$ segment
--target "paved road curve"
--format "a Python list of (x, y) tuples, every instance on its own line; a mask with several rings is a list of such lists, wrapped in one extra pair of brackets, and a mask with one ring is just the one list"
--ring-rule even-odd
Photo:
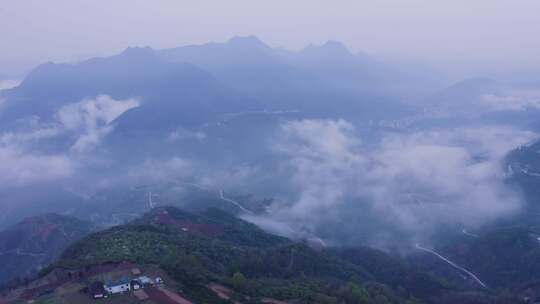
[(487, 286), (475, 275), (471, 272), (464, 268), (456, 264), (432, 250), (424, 247), (420, 246), (420, 244), (416, 244), (416, 248), (430, 253), (438, 257), (455, 268), (465, 273), (475, 280), (478, 284), (487, 289)]

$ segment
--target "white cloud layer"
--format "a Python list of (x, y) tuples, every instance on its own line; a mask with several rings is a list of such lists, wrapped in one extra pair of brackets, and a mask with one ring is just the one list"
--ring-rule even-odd
[[(448, 130), (386, 135), (377, 146), (363, 144), (352, 125), (345, 121), (304, 120), (284, 124), (282, 128), (283, 136), (275, 146), (277, 152), (285, 156), (286, 162), (291, 171), (293, 190), (299, 194), (290, 204), (275, 206), (269, 210), (271, 220), (289, 224), (316, 234), (330, 221), (344, 225), (355, 225), (369, 213), (380, 226), (378, 233), (385, 233), (384, 226), (418, 237), (424, 237), (441, 225), (455, 225), (469, 227), (477, 227), (488, 221), (519, 210), (521, 203), (520, 196), (506, 187), (502, 179), (503, 173), (500, 163), (503, 156), (510, 150), (533, 139), (535, 134), (504, 127), (464, 128)], [(269, 223), (269, 219), (251, 218), (254, 222)], [(358, 214), (351, 214), (352, 210), (363, 210)]]
[(2, 80), (0, 78), (0, 90), (9, 89), (20, 85), (22, 81), (18, 79)]
[(540, 91), (539, 94), (531, 96), (532, 95), (519, 94), (500, 96), (490, 94), (482, 96), (481, 102), (488, 110), (493, 111), (524, 111), (528, 109), (540, 109)]
[[(55, 121), (42, 123), (38, 117), (27, 117), (22, 128), (14, 131), (7, 131), (0, 134), (0, 188), (18, 186), (61, 179), (73, 175), (81, 160), (77, 153), (88, 151), (99, 143), (103, 137), (113, 129), (112, 121), (126, 111), (140, 104), (136, 99), (120, 100), (115, 100), (105, 95), (64, 106), (57, 112)], [(45, 152), (39, 147), (48, 140), (54, 140), (63, 135), (74, 135), (76, 139), (69, 151)]]
[(30, 153), (26, 151), (13, 147), (2, 145), (0, 147), (0, 184), (2, 188), (6, 187), (21, 186), (33, 183), (51, 181), (70, 176), (74, 171), (74, 166), (70, 159), (64, 155), (51, 155), (35, 153)]
[(200, 131), (191, 131), (180, 127), (175, 130), (169, 133), (166, 139), (168, 141), (172, 142), (191, 139), (194, 139), (198, 141), (203, 141), (206, 139), (206, 135), (204, 132)]
[(115, 119), (129, 109), (139, 106), (139, 101), (135, 99), (119, 100), (115, 100), (106, 95), (101, 95), (93, 99), (89, 99), (79, 102), (67, 105), (61, 108), (56, 115), (58, 120), (65, 130), (70, 131), (75, 131), (80, 132), (80, 135), (72, 147), (72, 149), (78, 152), (83, 152), (98, 144), (102, 138), (110, 132), (113, 128), (110, 124)]

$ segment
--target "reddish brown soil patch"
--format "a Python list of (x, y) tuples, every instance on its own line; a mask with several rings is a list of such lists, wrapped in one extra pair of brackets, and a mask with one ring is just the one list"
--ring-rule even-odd
[(85, 269), (76, 270), (56, 269), (52, 273), (55, 279), (46, 283), (37, 285), (37, 286), (31, 288), (27, 288), (22, 291), (20, 298), (24, 300), (30, 300), (45, 294), (54, 292), (55, 289), (64, 284), (72, 281), (76, 281), (84, 278), (115, 271), (131, 270), (136, 264), (126, 262), (116, 264), (107, 264), (91, 266)]
[(53, 293), (56, 288), (68, 282), (70, 280), (58, 280), (58, 281), (51, 283), (39, 286), (39, 287), (27, 289), (21, 294), (20, 298), (26, 300), (30, 300), (35, 298), (46, 294)]
[(145, 289), (145, 291), (148, 295), (150, 300), (156, 303), (165, 304), (193, 304), (192, 302), (174, 293), (163, 288), (155, 288), (153, 287)]
[(213, 283), (212, 283), (207, 286), (207, 287), (215, 293), (218, 297), (222, 299), (229, 300), (231, 291), (227, 288), (221, 285)]
[(133, 293), (137, 298), (139, 301), (143, 301), (149, 298), (148, 294), (143, 290), (141, 289), (137, 290), (136, 289)]
[(218, 236), (223, 234), (223, 227), (216, 225), (206, 224), (202, 224), (194, 223), (190, 221), (181, 220), (177, 220), (173, 218), (169, 215), (165, 213), (157, 214), (154, 220), (156, 224), (171, 226), (179, 230), (186, 232), (197, 233), (213, 237)]
[(30, 232), (30, 237), (38, 238), (42, 241), (47, 241), (50, 236), (54, 231), (58, 229), (59, 226), (55, 224), (50, 222), (46, 219), (42, 217), (35, 216), (35, 217), (26, 218), (21, 224), (25, 227), (25, 230)]
[(39, 238), (43, 241), (45, 241), (49, 239), (50, 235), (58, 229), (58, 225), (50, 223), (47, 223), (46, 225), (36, 233)]

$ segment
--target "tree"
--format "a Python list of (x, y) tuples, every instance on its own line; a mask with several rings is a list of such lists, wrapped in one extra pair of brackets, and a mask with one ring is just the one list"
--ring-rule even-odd
[(344, 293), (343, 291), (343, 296), (348, 304), (367, 304), (371, 302), (370, 296), (368, 292), (363, 288), (355, 284), (356, 283), (349, 282), (345, 288)]
[(247, 287), (248, 282), (244, 275), (243, 274), (239, 272), (235, 272), (232, 277), (231, 280), (231, 284), (235, 290), (244, 291)]

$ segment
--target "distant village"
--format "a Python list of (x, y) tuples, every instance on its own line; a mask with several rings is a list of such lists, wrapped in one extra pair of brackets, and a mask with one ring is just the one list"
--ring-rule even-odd
[(96, 281), (90, 284), (88, 289), (89, 293), (93, 299), (99, 299), (106, 298), (110, 295), (118, 294), (122, 294), (127, 292), (131, 292), (141, 301), (145, 300), (149, 298), (148, 294), (144, 290), (145, 288), (164, 285), (164, 280), (160, 277), (151, 278), (141, 274), (140, 268), (132, 268), (131, 271), (132, 276), (125, 276), (117, 280), (110, 280), (105, 282), (101, 281)]
[(48, 303), (57, 303), (58, 299), (62, 299), (62, 303), (85, 303), (100, 302), (107, 303), (112, 302), (131, 303), (135, 300), (139, 303), (186, 304), (194, 304), (175, 292), (178, 285), (171, 279), (156, 265), (140, 265), (126, 262), (93, 265), (75, 269), (56, 268), (44, 276), (20, 286), (15, 289), (5, 290), (0, 294), (0, 304), (32, 303), (39, 299)]

